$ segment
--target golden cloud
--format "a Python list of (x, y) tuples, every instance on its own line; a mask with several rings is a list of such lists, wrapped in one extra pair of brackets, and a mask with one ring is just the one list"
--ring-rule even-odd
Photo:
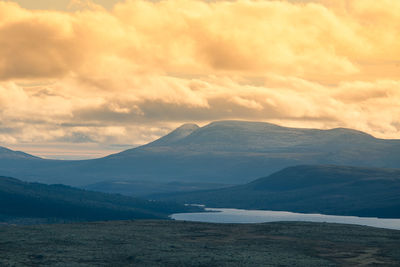
[[(322, 1), (299, 4), (281, 1), (252, 1), (246, 0), (214, 2), (210, 3), (192, 0), (172, 0), (156, 2), (138, 0), (117, 4), (110, 13), (96, 5), (85, 2), (89, 9), (72, 13), (28, 11), (8, 2), (0, 2), (0, 14), (7, 14), (0, 20), (2, 62), (0, 72), (2, 79), (44, 77), (54, 77), (71, 71), (81, 73), (82, 67), (91, 68), (95, 64), (107, 64), (108, 60), (122, 61), (138, 70), (203, 74), (218, 73), (264, 74), (265, 73), (288, 74), (306, 79), (335, 81), (339, 78), (344, 79), (363, 74), (363, 70), (375, 65), (389, 67), (400, 62), (399, 36), (396, 31), (400, 25), (399, 4), (392, 1), (379, 2), (367, 0), (341, 1)], [(396, 75), (400, 71), (390, 70)]]

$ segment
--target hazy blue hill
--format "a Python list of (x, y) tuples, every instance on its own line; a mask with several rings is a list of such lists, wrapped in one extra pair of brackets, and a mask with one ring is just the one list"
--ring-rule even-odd
[(174, 145), (178, 147), (193, 148), (197, 151), (236, 152), (261, 152), (266, 153), (283, 151), (290, 152), (298, 152), (294, 149), (313, 150), (329, 150), (339, 143), (343, 145), (373, 142), (376, 139), (367, 134), (353, 130), (340, 128), (336, 129), (328, 130), (302, 129), (281, 127), (273, 124), (257, 122), (226, 121), (212, 123), (196, 130), (186, 137), (176, 141)]
[(232, 185), (197, 182), (199, 183), (191, 182), (193, 183), (179, 182), (169, 182), (163, 183), (148, 181), (106, 181), (92, 184), (83, 187), (84, 189), (101, 192), (110, 193), (116, 193), (129, 196), (144, 197), (154, 194), (165, 193), (188, 192), (193, 191), (206, 190), (231, 186)]
[(0, 146), (0, 160), (9, 160), (28, 159), (39, 159), (38, 157), (22, 152), (18, 151), (14, 151)]
[(373, 217), (400, 218), (400, 170), (396, 169), (361, 168), (357, 167), (335, 166), (298, 166), (287, 168), (264, 178), (259, 179), (247, 184), (224, 189), (194, 192), (159, 196), (157, 199), (172, 200), (184, 203), (200, 203), (212, 207), (276, 210), (310, 213), (320, 213), (334, 215), (351, 215)]
[(71, 221), (132, 219), (153, 218), (167, 218), (167, 215), (179, 211), (187, 211), (189, 208), (182, 205), (157, 201), (150, 201), (117, 195), (107, 194), (82, 190), (62, 185), (47, 185), (36, 183), (28, 183), (12, 178), (4, 177), (0, 177), (0, 216), (29, 218), (62, 219)]
[(209, 124), (194, 131), (182, 138), (175, 139), (171, 142), (165, 137), (148, 145), (125, 151), (108, 157), (102, 162), (107, 163), (111, 162), (116, 165), (121, 164), (133, 164), (136, 168), (132, 172), (135, 176), (151, 179), (158, 175), (158, 180), (200, 181), (230, 183), (244, 183), (252, 180), (257, 177), (274, 172), (285, 167), (302, 164), (330, 164), (400, 168), (400, 140), (385, 140), (375, 138), (365, 133), (349, 129), (340, 128), (329, 130), (303, 129), (281, 127), (273, 124), (256, 122), (228, 121), (222, 121)]
[(376, 167), (383, 168), (400, 168), (400, 140), (388, 140), (378, 139), (359, 131), (341, 128), (329, 130), (303, 129), (283, 127), (268, 123), (235, 121), (222, 121), (211, 123), (203, 127), (191, 124), (185, 124), (167, 135), (149, 144), (99, 159), (82, 161), (16, 160), (12, 162), (0, 160), (0, 175), (17, 177), (30, 181), (38, 181), (46, 183), (60, 183), (77, 186), (84, 186), (102, 182), (147, 181), (151, 183), (168, 183), (172, 182), (230, 184), (242, 184), (253, 180), (258, 177), (264, 176), (289, 166), (308, 164), (314, 165), (327, 164)]

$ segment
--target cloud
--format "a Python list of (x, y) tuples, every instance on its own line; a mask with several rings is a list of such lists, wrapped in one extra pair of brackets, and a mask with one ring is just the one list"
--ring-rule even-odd
[[(261, 86), (250, 85), (252, 81), (237, 80), (226, 77), (205, 77), (201, 79), (192, 79), (174, 78), (174, 84), (180, 91), (168, 99), (163, 93), (156, 95), (158, 89), (171, 87), (171, 77), (155, 76), (137, 81), (135, 77), (115, 85), (113, 90), (97, 90), (95, 98), (90, 94), (81, 94), (69, 89), (70, 81), (63, 80), (53, 84), (30, 87), (24, 87), (10, 82), (0, 85), (0, 118), (5, 130), (0, 135), (8, 142), (62, 141), (79, 142), (134, 143), (143, 143), (151, 140), (184, 122), (194, 121), (201, 124), (213, 120), (234, 119), (270, 121), (289, 126), (301, 126), (321, 128), (346, 127), (362, 130), (380, 137), (395, 138), (398, 134), (398, 126), (400, 115), (400, 108), (398, 104), (400, 100), (399, 81), (384, 80), (375, 82), (344, 82), (334, 87), (311, 82), (292, 77), (275, 76), (265, 77), (265, 85)], [(87, 92), (94, 89), (81, 85), (82, 92)], [(155, 93), (148, 95), (141, 95), (141, 91)], [(155, 134), (148, 129), (160, 129)], [(174, 89), (163, 89), (174, 94)], [(185, 95), (185, 91), (190, 91), (189, 97)], [(142, 86), (136, 88), (137, 83)], [(10, 128), (17, 130), (10, 132)]]
[(280, 1), (251, 1), (247, 0), (210, 2), (173, 0), (155, 2), (136, 0), (117, 4), (111, 12), (89, 1), (72, 1), (71, 5), (89, 8), (72, 13), (49, 11), (28, 11), (8, 2), (1, 2), (0, 12), (8, 15), (0, 22), (2, 62), (0, 70), (0, 79), (60, 77), (71, 72), (82, 74), (96, 70), (98, 66), (108, 66), (109, 61), (123, 63), (138, 71), (150, 71), (207, 74), (214, 72), (226, 74), (233, 72), (245, 74), (261, 74), (268, 72), (293, 75), (302, 78), (332, 82), (339, 78), (348, 78), (362, 74), (363, 69), (369, 70), (373, 64), (384, 65), (388, 68), (400, 60), (400, 50), (397, 45), (400, 37), (396, 34), (400, 21), (392, 2), (384, 1), (378, 5), (372, 1), (349, 1), (333, 4), (326, 1), (310, 2), (303, 4)]
[(399, 104), (400, 66), (400, 37), (397, 33), (400, 26), (399, 3), (391, 1), (354, 0), (350, 1), (254, 1), (248, 0), (224, 1), (166, 0), (162, 1), (127, 0), (116, 5), (109, 11), (89, 1), (74, 1), (75, 8), (71, 12), (26, 10), (10, 2), (0, 1), (0, 134), (0, 142), (5, 144), (24, 142), (67, 142), (144, 143), (161, 135), (181, 123), (194, 121), (203, 124), (213, 120), (234, 119), (269, 121), (291, 126), (324, 128), (347, 127), (366, 131), (379, 137), (394, 138), (399, 137), (400, 113)]

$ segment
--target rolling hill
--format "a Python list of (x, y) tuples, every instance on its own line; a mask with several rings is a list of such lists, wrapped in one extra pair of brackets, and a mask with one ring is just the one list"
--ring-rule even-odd
[(62, 185), (49, 185), (23, 182), (14, 178), (0, 177), (0, 221), (14, 220), (19, 218), (23, 221), (28, 221), (34, 219), (42, 219), (45, 221), (58, 221), (62, 220), (71, 221), (117, 220), (124, 219), (155, 219), (168, 218), (169, 214), (179, 211), (186, 211), (197, 208), (172, 203), (168, 203), (157, 201), (151, 201), (118, 195), (107, 194), (82, 190)]
[(34, 159), (39, 159), (39, 158), (29, 154), (19, 151), (15, 151), (8, 149), (4, 147), (0, 147), (0, 160), (11, 160)]
[(400, 140), (389, 140), (379, 139), (362, 132), (342, 128), (327, 130), (288, 128), (268, 123), (235, 121), (221, 121), (211, 123), (203, 127), (191, 124), (185, 124), (163, 137), (146, 145), (94, 160), (65, 161), (30, 158), (0, 160), (0, 175), (18, 177), (27, 181), (35, 181), (52, 184), (59, 183), (76, 186), (87, 186), (102, 182), (124, 182), (139, 181), (153, 183), (168, 183), (172, 182), (193, 183), (242, 184), (251, 181), (258, 177), (269, 174), (289, 166), (308, 164), (313, 165), (328, 164), (385, 168), (400, 168)]
[(386, 169), (334, 166), (298, 166), (286, 168), (267, 177), (261, 178), (247, 184), (222, 189), (176, 194), (154, 196), (155, 199), (172, 200), (183, 203), (195, 203), (204, 204), (210, 207), (274, 210), (307, 213), (319, 213), (333, 215), (344, 215), (389, 218), (400, 218), (400, 169)]

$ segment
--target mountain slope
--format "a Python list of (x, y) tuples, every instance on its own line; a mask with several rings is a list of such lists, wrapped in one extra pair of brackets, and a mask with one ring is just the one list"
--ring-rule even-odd
[(95, 191), (107, 193), (115, 193), (124, 195), (128, 196), (143, 197), (154, 194), (167, 193), (187, 192), (205, 190), (228, 187), (233, 185), (198, 182), (198, 183), (177, 182), (173, 182), (161, 183), (149, 181), (106, 181), (92, 184), (82, 187), (83, 188), (91, 191)]
[(29, 181), (38, 181), (46, 183), (61, 183), (77, 186), (82, 186), (107, 181), (143, 181), (167, 183), (174, 181), (192, 183), (197, 182), (231, 184), (241, 184), (252, 180), (257, 177), (267, 175), (286, 167), (307, 164), (315, 165), (326, 164), (379, 167), (380, 168), (400, 168), (400, 140), (388, 140), (378, 139), (362, 132), (342, 128), (327, 130), (288, 128), (267, 123), (234, 121), (223, 121), (212, 123), (200, 128), (195, 125), (185, 125), (177, 129), (170, 134), (149, 144), (100, 159), (81, 161), (16, 160), (12, 162), (0, 160), (0, 175), (19, 177)]
[(194, 124), (184, 124), (165, 136), (161, 138), (156, 140), (148, 145), (149, 146), (155, 146), (170, 145), (186, 137), (194, 132), (200, 128), (198, 125)]
[(14, 151), (0, 146), (0, 160), (9, 160), (28, 159), (39, 159), (39, 158), (29, 154), (22, 152), (18, 151)]
[(12, 217), (47, 218), (52, 218), (70, 220), (75, 221), (90, 220), (140, 219), (138, 218), (167, 218), (167, 215), (179, 211), (185, 211), (189, 208), (182, 205), (167, 203), (156, 201), (150, 201), (115, 195), (86, 191), (62, 185), (47, 185), (36, 183), (26, 183), (13, 178), (4, 177), (0, 177), (0, 215)]
[(154, 197), (157, 199), (170, 200), (185, 203), (198, 203), (213, 207), (256, 209), (275, 210), (336, 215), (348, 215), (372, 217), (400, 218), (400, 170), (394, 169), (363, 168), (340, 166), (298, 166), (287, 168), (264, 178), (258, 179), (248, 184), (217, 190), (202, 191)]

